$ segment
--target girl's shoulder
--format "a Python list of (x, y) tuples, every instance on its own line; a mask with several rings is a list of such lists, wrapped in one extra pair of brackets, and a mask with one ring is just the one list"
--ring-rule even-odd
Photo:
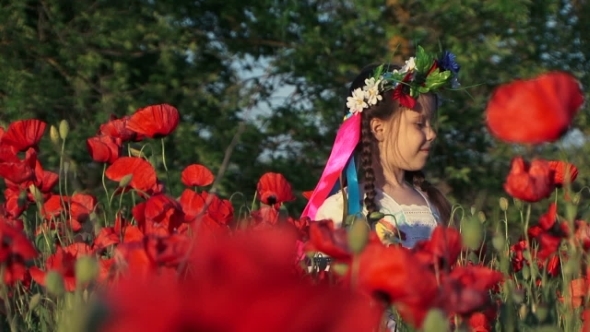
[(343, 214), (344, 208), (344, 199), (343, 194), (341, 190), (336, 193), (328, 197), (322, 204), (318, 209), (316, 215), (315, 220), (333, 220), (335, 227), (340, 227), (342, 223)]

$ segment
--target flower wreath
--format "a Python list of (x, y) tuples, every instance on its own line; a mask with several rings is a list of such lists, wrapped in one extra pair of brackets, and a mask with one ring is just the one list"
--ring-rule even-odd
[(335, 192), (339, 187), (338, 179), (345, 174), (348, 188), (347, 204), (347, 211), (342, 211), (349, 215), (356, 215), (362, 212), (360, 190), (354, 155), (354, 151), (361, 137), (361, 112), (366, 108), (375, 105), (383, 99), (383, 92), (392, 91), (392, 98), (398, 100), (401, 106), (414, 109), (418, 95), (442, 89), (449, 85), (453, 88), (458, 87), (457, 75), (461, 67), (455, 62), (456, 56), (450, 52), (446, 51), (439, 57), (426, 53), (422, 47), (418, 46), (416, 56), (409, 59), (401, 69), (389, 71), (384, 65), (378, 66), (371, 77), (366, 79), (364, 87), (355, 89), (347, 100), (347, 105), (349, 112), (339, 130), (329, 158), (327, 162), (322, 175), (303, 212), (302, 217), (315, 218), (319, 207), (330, 194)]
[(422, 47), (418, 46), (416, 56), (409, 59), (401, 69), (389, 71), (382, 65), (376, 68), (373, 77), (366, 79), (364, 87), (355, 89), (347, 100), (347, 106), (351, 114), (360, 112), (382, 100), (382, 93), (393, 90), (393, 98), (399, 101), (402, 106), (414, 109), (418, 95), (445, 88), (450, 85), (452, 89), (459, 86), (457, 75), (460, 69), (454, 54), (448, 51), (443, 52), (438, 58), (426, 52)]

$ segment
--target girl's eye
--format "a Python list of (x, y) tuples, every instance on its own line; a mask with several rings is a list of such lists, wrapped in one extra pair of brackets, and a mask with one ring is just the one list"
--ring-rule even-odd
[(418, 127), (424, 127), (425, 125), (425, 123), (421, 122), (417, 123), (416, 123)]

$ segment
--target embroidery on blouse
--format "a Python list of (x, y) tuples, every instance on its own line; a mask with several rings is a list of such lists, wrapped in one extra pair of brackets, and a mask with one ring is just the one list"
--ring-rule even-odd
[[(411, 248), (419, 241), (429, 239), (432, 232), (437, 225), (439, 218), (431, 206), (429, 201), (423, 194), (418, 191), (426, 201), (427, 205), (415, 205), (417, 204), (406, 205), (397, 203), (392, 197), (378, 189), (379, 196), (378, 197), (381, 208), (380, 211), (389, 215), (384, 219), (406, 234), (406, 239), (402, 242), (402, 246)], [(395, 213), (392, 209), (396, 209)]]

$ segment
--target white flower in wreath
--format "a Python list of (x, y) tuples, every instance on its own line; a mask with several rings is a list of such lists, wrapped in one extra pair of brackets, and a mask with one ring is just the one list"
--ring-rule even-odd
[(405, 61), (405, 65), (400, 69), (400, 72), (405, 73), (416, 70), (415, 57), (412, 57)]
[(347, 98), (347, 103), (346, 105), (351, 113), (361, 112), (363, 109), (368, 107), (367, 103), (365, 102), (366, 92), (360, 88), (356, 88), (352, 93), (352, 96)]
[(364, 85), (363, 89), (365, 92), (365, 96), (369, 105), (375, 105), (380, 101), (382, 100), (382, 96), (379, 93), (379, 88), (382, 82), (382, 80), (381, 79), (377, 80), (374, 78), (370, 78), (365, 80), (365, 87)]

